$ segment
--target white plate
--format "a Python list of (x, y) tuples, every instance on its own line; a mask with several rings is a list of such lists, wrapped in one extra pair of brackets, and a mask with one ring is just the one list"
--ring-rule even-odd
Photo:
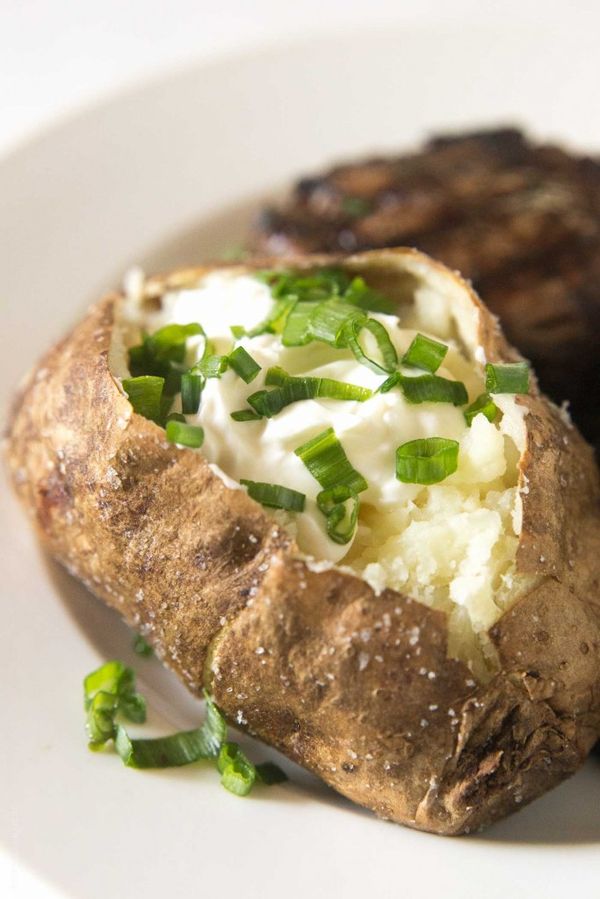
[[(138, 260), (151, 269), (208, 257), (239, 238), (260, 194), (336, 157), (407, 145), (433, 130), (505, 121), (525, 122), (540, 136), (554, 136), (582, 146), (600, 147), (600, 119), (596, 114), (600, 65), (595, 32), (522, 31), (508, 22), (504, 30), (418, 30), (322, 39), (198, 67), (121, 96), (61, 125), (0, 163), (0, 260), (2, 303), (1, 390), (6, 396), (34, 359), (100, 291), (114, 284), (128, 264)], [(155, 713), (151, 722), (157, 729), (194, 725), (200, 708), (155, 662), (133, 659), (128, 630), (84, 590), (43, 559), (16, 503), (2, 490), (2, 735), (0, 739), (0, 846), (66, 897), (225, 895), (270, 896), (376, 896), (529, 897), (542, 888), (546, 899), (583, 887), (597, 896), (600, 880), (600, 767), (597, 760), (552, 794), (480, 836), (454, 840), (438, 838), (377, 821), (294, 768), (290, 784), (242, 801), (222, 791), (212, 770), (195, 768), (145, 774), (125, 769), (114, 755), (87, 753), (82, 726), (81, 677), (106, 657), (115, 656), (134, 662)], [(253, 745), (252, 752), (263, 758), (274, 753)]]

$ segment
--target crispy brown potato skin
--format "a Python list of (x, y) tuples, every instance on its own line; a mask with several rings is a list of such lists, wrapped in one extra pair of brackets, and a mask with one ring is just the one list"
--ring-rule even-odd
[[(536, 390), (527, 399), (528, 448), (521, 461), (524, 513), (517, 563), (519, 572), (539, 579), (491, 631), (502, 668), (487, 685), (477, 684), (465, 664), (447, 657), (446, 616), (392, 590), (377, 597), (364, 581), (337, 570), (313, 571), (299, 558), (293, 542), (245, 492), (227, 488), (199, 453), (167, 444), (163, 429), (135, 414), (109, 372), (108, 357), (117, 295), (110, 295), (89, 311), (83, 322), (38, 365), (17, 399), (8, 432), (7, 457), (15, 487), (50, 553), (147, 637), (166, 664), (197, 694), (206, 683), (227, 717), (312, 770), (340, 792), (386, 818), (437, 833), (458, 834), (484, 826), (528, 802), (579, 768), (600, 731), (600, 487), (590, 448)], [(462, 291), (479, 310), (479, 338), (490, 360), (514, 359), (493, 318), (458, 277), (410, 249), (352, 256), (349, 265), (392, 285), (417, 267), (424, 279), (432, 272)], [(149, 285), (184, 284), (202, 270), (176, 273)], [(310, 268), (315, 258), (298, 263)]]

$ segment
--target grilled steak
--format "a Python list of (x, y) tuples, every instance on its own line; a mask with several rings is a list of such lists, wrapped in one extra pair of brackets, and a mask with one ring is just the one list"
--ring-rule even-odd
[(272, 255), (410, 245), (420, 248), (471, 278), (487, 304), (500, 316), (507, 336), (534, 364), (544, 390), (558, 402), (569, 399), (574, 419), (591, 441), (600, 442), (600, 160), (570, 154), (555, 146), (533, 144), (518, 130), (509, 128), (433, 139), (418, 153), (388, 158), (374, 158), (334, 167), (322, 175), (300, 179), (281, 208), (266, 208), (258, 218), (252, 240), (253, 249)]

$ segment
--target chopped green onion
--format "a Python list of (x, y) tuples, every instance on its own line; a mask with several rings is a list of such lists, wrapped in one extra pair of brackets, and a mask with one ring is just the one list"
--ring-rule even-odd
[(486, 379), (486, 389), (488, 393), (495, 394), (527, 394), (529, 390), (529, 366), (527, 362), (516, 362), (518, 363), (500, 364), (493, 364), (489, 363), (485, 365)]
[(492, 423), (495, 419), (498, 412), (498, 408), (494, 403), (490, 396), (486, 393), (482, 393), (479, 397), (464, 410), (464, 416), (469, 428), (474, 418), (478, 414), (483, 414)]
[(296, 449), (295, 453), (302, 461), (316, 480), (326, 489), (339, 485), (347, 485), (357, 494), (369, 488), (367, 482), (361, 474), (354, 469), (347, 457), (342, 446), (333, 429), (330, 427)]
[(253, 410), (247, 409), (242, 410), (235, 411), (230, 414), (230, 416), (232, 419), (239, 422), (252, 421), (257, 421), (261, 420), (263, 416)]
[(399, 372), (395, 372), (379, 386), (378, 392), (386, 393), (396, 386), (400, 386), (408, 403), (417, 404), (428, 402), (443, 403), (451, 403), (456, 406), (465, 405), (468, 401), (468, 395), (464, 384), (459, 381), (455, 381), (431, 374), (416, 376), (407, 376)]
[(273, 366), (268, 368), (265, 377), (265, 382), (266, 386), (283, 386), (292, 376), (281, 367), (279, 366)]
[(310, 332), (313, 338), (324, 342), (336, 348), (341, 348), (347, 346), (346, 327), (355, 321), (365, 322), (367, 318), (364, 312), (351, 305), (335, 300), (324, 302), (316, 306), (311, 315), (309, 324)]
[(201, 395), (205, 382), (204, 377), (200, 374), (192, 373), (182, 374), (181, 381), (181, 401), (183, 414), (196, 414), (199, 408)]
[(84, 679), (84, 698), (86, 713), (86, 724), (90, 740), (90, 749), (99, 750), (110, 740), (114, 740), (114, 747), (126, 766), (139, 769), (162, 768), (190, 764), (203, 759), (216, 761), (223, 786), (237, 795), (246, 795), (256, 780), (267, 785), (279, 783), (287, 779), (285, 773), (270, 761), (254, 767), (237, 744), (227, 742), (227, 725), (219, 709), (205, 690), (206, 708), (205, 722), (198, 728), (156, 739), (132, 739), (124, 727), (116, 723), (116, 716), (121, 713), (133, 721), (143, 723), (146, 713), (145, 701), (135, 690), (135, 673), (116, 659), (106, 663)]
[(284, 327), (288, 315), (290, 311), (296, 303), (296, 297), (286, 297), (288, 298), (278, 299), (271, 311), (265, 320), (246, 333), (251, 337), (258, 336), (267, 333), (281, 333)]
[(405, 483), (413, 483), (427, 485), (438, 483), (456, 471), (458, 464), (458, 455), (459, 445), (457, 441), (439, 437), (431, 437), (410, 441), (400, 446), (396, 452), (396, 478)]
[(266, 380), (266, 384), (275, 383), (281, 384), (273, 390), (261, 390), (249, 396), (247, 400), (256, 412), (263, 416), (270, 418), (287, 406), (298, 401), (317, 398), (324, 398), (363, 402), (372, 396), (372, 391), (366, 388), (332, 379), (312, 377), (296, 377), (288, 376), (281, 368), (268, 369)]
[(204, 439), (204, 432), (202, 427), (189, 424), (174, 420), (169, 420), (166, 425), (166, 435), (169, 442), (192, 448), (197, 448), (201, 447)]
[(143, 696), (137, 693), (132, 694), (127, 694), (120, 699), (118, 711), (122, 713), (127, 719), (135, 723), (144, 723), (146, 719), (146, 702)]
[(90, 742), (90, 748), (94, 749), (98, 748), (114, 737), (116, 733), (115, 717), (119, 712), (132, 721), (142, 724), (146, 717), (146, 706), (143, 697), (135, 692), (135, 675), (132, 669), (125, 666), (120, 661), (115, 660), (108, 662), (84, 678), (84, 705), (86, 712), (86, 726)]
[(144, 638), (141, 634), (136, 634), (132, 642), (132, 647), (135, 653), (143, 657), (148, 657), (153, 654), (153, 650), (151, 646)]
[(100, 691), (90, 700), (86, 712), (86, 729), (88, 736), (90, 749), (95, 750), (100, 748), (115, 736), (116, 731), (115, 718), (119, 701), (118, 697), (114, 694)]
[(257, 482), (245, 479), (240, 479), (240, 483), (247, 487), (249, 496), (263, 505), (268, 507), (300, 512), (304, 511), (305, 503), (305, 494), (284, 486), (276, 484)]
[[(354, 534), (358, 518), (359, 506), (359, 499), (355, 492), (345, 484), (338, 484), (320, 492), (317, 496), (317, 504), (319, 509), (326, 517), (326, 529), (331, 540), (339, 544), (344, 545), (350, 541)], [(347, 506), (348, 502), (352, 503), (349, 512)]]
[(251, 763), (238, 745), (233, 742), (225, 742), (221, 747), (217, 761), (217, 765), (221, 775), (221, 783), (228, 790), (238, 796), (244, 796), (249, 793), (256, 779), (257, 774), (255, 766)]
[[(397, 353), (386, 329), (381, 323), (374, 319), (368, 319), (363, 317), (350, 320), (344, 328), (344, 339), (358, 361), (378, 373), (394, 371), (398, 363)], [(361, 334), (365, 330), (375, 337), (379, 354), (379, 359), (372, 358), (361, 344)]]
[(291, 309), (286, 319), (282, 334), (282, 344), (286, 347), (304, 346), (314, 339), (310, 326), (311, 316), (316, 307), (317, 303), (310, 301), (297, 301)]
[(261, 367), (244, 348), (240, 346), (227, 356), (229, 365), (246, 383), (250, 383), (257, 375), (260, 371)]
[(172, 324), (163, 327), (151, 335), (145, 335), (141, 344), (130, 348), (129, 353), (129, 365), (133, 376), (150, 375), (160, 376), (168, 379), (172, 370), (172, 365), (184, 362), (185, 356), (187, 339), (192, 336), (205, 334), (202, 328), (197, 322), (186, 325)]
[(373, 289), (369, 287), (361, 276), (357, 276), (352, 279), (350, 284), (344, 293), (343, 298), (345, 302), (352, 304), (365, 311), (377, 312), (385, 314), (395, 314), (397, 311), (397, 304), (383, 296)]
[(403, 364), (426, 370), (432, 374), (436, 372), (448, 352), (448, 346), (442, 343), (418, 333), (413, 340), (410, 345), (402, 360)]
[(176, 421), (186, 423), (186, 418), (183, 413), (175, 412), (170, 412), (167, 416), (166, 420), (167, 424), (170, 421)]
[(161, 420), (161, 401), (165, 382), (163, 377), (149, 375), (143, 375), (123, 380), (122, 385), (135, 412), (150, 420), (160, 424)]
[(182, 362), (185, 354), (185, 347), (187, 339), (193, 336), (204, 335), (204, 331), (200, 323), (192, 323), (184, 325), (174, 323), (165, 326), (146, 338), (146, 345), (149, 352), (157, 361), (169, 361)]
[(228, 357), (223, 355), (211, 354), (204, 357), (192, 367), (191, 373), (195, 374), (199, 373), (206, 378), (220, 378), (223, 373), (227, 370), (229, 363)]
[(246, 329), (242, 326), (234, 325), (230, 326), (230, 330), (235, 340), (239, 340), (246, 335)]
[(265, 763), (260, 763), (255, 766), (256, 769), (257, 779), (266, 785), (273, 785), (285, 782), (289, 779), (286, 774), (279, 766), (272, 762), (263, 762)]
[(217, 759), (221, 746), (225, 739), (227, 730), (226, 723), (216, 705), (206, 695), (207, 713), (205, 722), (197, 729), (173, 734), (162, 738), (140, 739), (131, 739), (123, 727), (118, 725), (115, 740), (115, 748), (126, 766), (136, 768), (159, 768), (174, 767), (189, 764), (202, 759)]

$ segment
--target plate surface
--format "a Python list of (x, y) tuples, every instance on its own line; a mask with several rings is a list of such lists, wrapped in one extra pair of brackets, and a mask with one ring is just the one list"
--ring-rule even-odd
[[(0, 355), (3, 410), (18, 379), (47, 345), (103, 290), (115, 284), (129, 263), (140, 262), (150, 270), (210, 258), (239, 240), (260, 198), (294, 176), (339, 157), (407, 146), (433, 131), (507, 121), (526, 124), (536, 135), (600, 149), (600, 118), (593, 116), (600, 66), (595, 33), (525, 31), (507, 25), (506, 30), (413, 30), (319, 39), (193, 68), (118, 97), (54, 129), (0, 163), (0, 255), (3, 349)], [(117, 656), (133, 663), (152, 707), (155, 732), (195, 724), (202, 710), (158, 663), (133, 657), (128, 630), (74, 581), (42, 557), (18, 507), (3, 485), (0, 510), (1, 523), (3, 674), (0, 683), (4, 730), (0, 746), (0, 846), (65, 896), (93, 899), (107, 896), (180, 896), (218, 891), (225, 896), (392, 896), (531, 897), (542, 884), (546, 899), (586, 887), (596, 896), (600, 879), (600, 762), (595, 758), (571, 781), (487, 833), (459, 840), (438, 838), (387, 824), (354, 807), (290, 764), (291, 783), (242, 801), (222, 791), (212, 770), (198, 767), (146, 774), (125, 769), (115, 756), (87, 753), (82, 726), (81, 677), (104, 659)], [(257, 760), (276, 755), (256, 744), (250, 748)]]

